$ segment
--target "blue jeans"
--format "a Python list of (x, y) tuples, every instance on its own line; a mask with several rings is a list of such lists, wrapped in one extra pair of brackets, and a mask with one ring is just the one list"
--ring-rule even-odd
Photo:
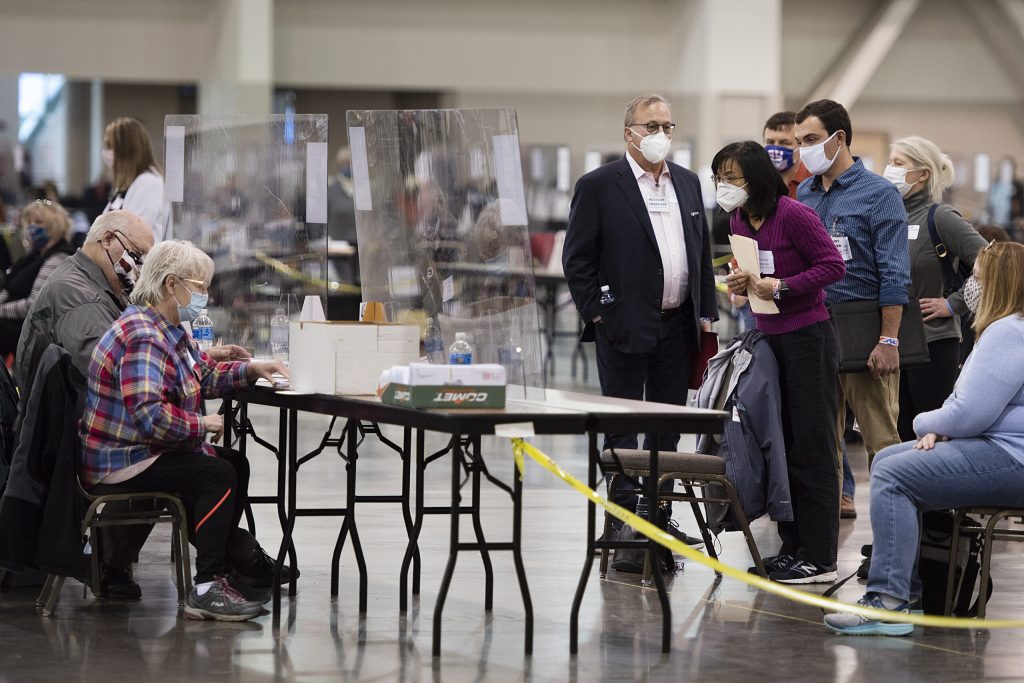
[(867, 591), (885, 594), (904, 601), (920, 598), (921, 584), (917, 571), (921, 512), (971, 505), (1019, 506), (1024, 489), (1024, 464), (1001, 448), (982, 438), (969, 438), (937, 443), (932, 451), (915, 450), (911, 441), (885, 448), (874, 457), (871, 473), (870, 511), (874, 542)]
[(843, 468), (842, 495), (845, 497), (854, 498), (856, 487), (853, 473), (848, 458), (847, 446), (844, 439), (842, 446), (842, 450), (843, 456), (842, 460)]

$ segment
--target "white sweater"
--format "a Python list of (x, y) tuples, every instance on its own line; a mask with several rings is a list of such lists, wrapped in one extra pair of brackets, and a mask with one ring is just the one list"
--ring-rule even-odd
[(124, 194), (123, 199), (119, 196), (115, 197), (105, 208), (104, 213), (114, 210), (125, 210), (137, 214), (149, 223), (153, 230), (156, 243), (170, 238), (168, 231), (169, 208), (163, 197), (163, 177), (154, 170), (150, 169), (136, 177)]

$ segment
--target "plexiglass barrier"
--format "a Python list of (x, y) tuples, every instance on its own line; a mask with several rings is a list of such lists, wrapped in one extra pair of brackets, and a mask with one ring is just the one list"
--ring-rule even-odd
[(210, 292), (210, 313), (217, 338), (242, 345), (259, 356), (269, 356), (270, 320), (280, 306), (291, 319), (297, 319), (305, 295), (326, 296), (328, 116), (324, 115), (228, 116), (166, 116), (165, 121), (165, 200), (171, 203), (170, 237), (192, 241), (214, 259), (215, 275)]
[(455, 110), (349, 111), (347, 117), (352, 166), (363, 300), (381, 302), (396, 322), (415, 322), (423, 326), (425, 351), (431, 362), (446, 363), (447, 351), (458, 332), (464, 332), (474, 348), (474, 362), (503, 363), (509, 372), (509, 396), (543, 400), (545, 381), (541, 345), (541, 335), (527, 225), (527, 215), (515, 111), (511, 109)]

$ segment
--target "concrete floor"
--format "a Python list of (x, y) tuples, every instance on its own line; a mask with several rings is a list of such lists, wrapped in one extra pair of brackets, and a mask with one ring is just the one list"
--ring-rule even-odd
[[(496, 590), (493, 614), (483, 611), (483, 570), (478, 556), (461, 556), (446, 606), (442, 658), (431, 658), (432, 610), (447, 554), (448, 518), (427, 517), (421, 538), (423, 593), (404, 618), (398, 612), (398, 573), (406, 538), (398, 505), (361, 506), (358, 522), (370, 573), (368, 615), (361, 621), (357, 613), (357, 575), (350, 547), (343, 556), (341, 598), (334, 604), (329, 600), (329, 566), (338, 520), (326, 518), (300, 518), (295, 536), (302, 573), (297, 599), (286, 601), (280, 628), (274, 629), (270, 615), (241, 625), (178, 620), (166, 529), (157, 527), (135, 572), (145, 594), (140, 602), (114, 602), (83, 598), (80, 584), (67, 584), (54, 617), (38, 617), (33, 601), (39, 589), (5, 589), (0, 595), (0, 681), (195, 681), (527, 681), (832, 680), (841, 681), (1024, 680), (1024, 660), (1018, 631), (920, 629), (910, 638), (845, 638), (832, 635), (821, 625), (821, 611), (764, 594), (689, 561), (670, 583), (673, 618), (673, 652), (660, 653), (660, 612), (655, 591), (640, 587), (636, 576), (611, 572), (605, 581), (597, 577), (597, 563), (582, 607), (579, 656), (568, 656), (568, 612), (584, 557), (585, 505), (580, 497), (535, 465), (528, 465), (525, 480), (524, 557), (535, 609), (535, 648), (531, 659), (523, 656), (523, 611), (510, 554), (493, 553)], [(300, 473), (300, 504), (328, 506), (342, 499), (345, 476), (337, 455), (327, 453), (305, 465)], [(1002, 547), (994, 567), (995, 592), (988, 611), (991, 618), (1020, 617), (1024, 580), (1015, 570), (1024, 564), (1017, 548)], [(852, 572), (859, 563), (859, 546), (870, 541), (864, 452), (855, 446), (851, 451), (859, 483), (860, 519), (842, 523), (840, 574)], [(368, 440), (360, 461), (360, 494), (397, 492), (401, 472), (396, 456)], [(585, 444), (582, 437), (538, 438), (535, 443), (578, 477), (585, 476)], [(511, 537), (510, 504), (506, 495), (485, 486), (484, 523), (489, 541)], [(253, 494), (272, 492), (276, 474), (274, 461), (266, 452), (252, 450)], [(491, 471), (510, 482), (513, 460), (506, 440), (490, 439), (484, 443)], [(446, 458), (427, 471), (427, 504), (448, 505)], [(258, 535), (268, 549), (276, 549), (281, 535), (273, 508), (257, 506)], [(720, 537), (725, 562), (746, 568), (750, 558), (738, 533)], [(318, 416), (301, 416), (302, 447), (317, 443), (328, 422)], [(762, 553), (771, 554), (778, 544), (773, 525), (761, 519), (753, 525)], [(263, 438), (276, 438), (276, 414), (254, 409), (250, 415)], [(864, 588), (853, 580), (838, 594), (841, 599), (856, 601)], [(560, 354), (560, 386), (569, 387), (567, 354)], [(696, 529), (679, 505), (676, 514), (685, 530)]]

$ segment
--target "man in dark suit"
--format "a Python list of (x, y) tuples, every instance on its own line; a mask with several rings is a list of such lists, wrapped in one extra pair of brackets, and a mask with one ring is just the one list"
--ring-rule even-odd
[[(624, 127), (626, 155), (583, 176), (576, 184), (563, 251), (563, 266), (571, 295), (586, 324), (582, 341), (594, 341), (602, 395), (684, 405), (700, 327), (716, 319), (718, 314), (711, 260), (711, 246), (697, 175), (667, 160), (674, 125), (668, 103), (657, 94), (635, 98), (626, 109)], [(606, 434), (604, 447), (637, 448), (637, 434)], [(635, 508), (636, 491), (618, 485), (611, 498), (628, 509)], [(679, 434), (658, 435), (659, 450), (676, 450)], [(649, 447), (650, 434), (646, 436), (643, 448)]]

